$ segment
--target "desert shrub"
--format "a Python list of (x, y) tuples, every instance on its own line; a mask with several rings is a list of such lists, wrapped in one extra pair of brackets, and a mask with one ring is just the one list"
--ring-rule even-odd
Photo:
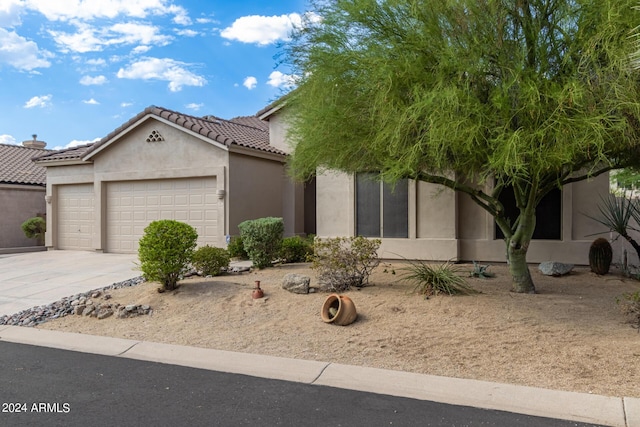
[(632, 326), (640, 330), (640, 290), (632, 293), (626, 293), (616, 299), (616, 303), (617, 302), (622, 312), (626, 315), (630, 317), (630, 321), (632, 324)]
[(24, 233), (27, 238), (38, 238), (45, 234), (46, 228), (46, 222), (44, 218), (38, 217), (31, 217), (21, 224), (21, 227)]
[(228, 251), (222, 248), (207, 245), (198, 248), (193, 253), (191, 262), (194, 268), (206, 276), (210, 275), (215, 276), (221, 274), (222, 270), (228, 268), (230, 261), (230, 257)]
[(228, 245), (227, 244), (227, 249), (228, 253), (231, 258), (243, 259), (244, 260), (249, 259), (248, 255), (244, 247), (242, 236), (235, 236), (231, 238), (231, 239)]
[(138, 255), (140, 262), (140, 268), (146, 280), (162, 283), (161, 291), (175, 289), (179, 279), (189, 266), (194, 249), (196, 245), (197, 233), (195, 229), (186, 223), (173, 220), (160, 220), (151, 222), (145, 229), (143, 237), (139, 241)]
[(280, 249), (283, 237), (284, 227), (282, 218), (266, 217), (253, 220), (244, 221), (238, 225), (245, 249), (254, 266), (261, 269), (270, 266), (272, 262), (279, 254)]
[(488, 271), (489, 266), (491, 265), (482, 265), (478, 263), (475, 261), (473, 261), (473, 270), (471, 271), (469, 276), (483, 279), (496, 277), (494, 273)]
[(312, 268), (318, 270), (318, 281), (336, 292), (342, 292), (354, 286), (359, 287), (365, 286), (373, 269), (378, 266), (380, 261), (377, 257), (377, 251), (381, 243), (380, 239), (369, 239), (360, 236), (352, 237), (315, 239), (313, 262)]
[(299, 236), (294, 236), (283, 239), (279, 257), (282, 262), (287, 263), (307, 262), (313, 253), (313, 237), (309, 238), (302, 238)]
[(404, 272), (401, 277), (416, 284), (414, 290), (427, 298), (432, 295), (437, 295), (441, 293), (452, 295), (468, 295), (478, 293), (473, 288), (469, 287), (464, 279), (460, 274), (462, 271), (450, 262), (437, 265), (431, 265), (421, 261), (411, 261), (409, 266), (402, 269)]

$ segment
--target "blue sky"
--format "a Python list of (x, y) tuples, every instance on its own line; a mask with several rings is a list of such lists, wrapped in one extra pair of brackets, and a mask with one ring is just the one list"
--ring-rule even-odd
[(308, 6), (306, 0), (248, 1), (192, 0), (0, 0), (0, 143), (19, 144), (37, 134), (39, 139), (48, 143), (47, 148), (60, 148), (84, 144), (102, 138), (151, 104), (198, 116), (213, 115), (227, 119), (238, 116), (254, 114), (291, 88), (293, 75), (275, 57), (281, 50), (277, 44), (286, 40), (293, 25), (299, 23)]

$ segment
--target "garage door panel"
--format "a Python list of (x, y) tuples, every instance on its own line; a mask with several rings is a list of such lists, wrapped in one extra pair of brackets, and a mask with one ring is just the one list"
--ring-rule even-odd
[(217, 186), (215, 177), (205, 178), (141, 181), (108, 183), (107, 188), (107, 240), (106, 247), (108, 252), (135, 253), (138, 247), (138, 242), (144, 233), (144, 229), (150, 222), (160, 219), (172, 219), (188, 223), (198, 231), (198, 245), (216, 245), (218, 232), (217, 221), (217, 200), (215, 193)]
[(56, 211), (57, 215), (57, 242), (56, 244), (59, 249), (82, 250), (88, 250), (92, 249), (94, 218), (94, 193), (92, 184), (74, 184), (72, 185), (61, 185), (57, 187), (58, 206)]

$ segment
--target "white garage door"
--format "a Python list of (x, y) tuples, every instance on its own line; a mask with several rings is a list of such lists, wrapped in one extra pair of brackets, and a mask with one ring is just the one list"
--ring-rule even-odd
[(57, 246), (59, 249), (82, 250), (90, 250), (92, 246), (94, 222), (94, 197), (93, 184), (74, 184), (72, 185), (59, 185), (57, 191), (58, 195), (57, 214)]
[(107, 208), (106, 247), (108, 252), (117, 253), (137, 253), (139, 239), (143, 236), (144, 228), (152, 221), (162, 219), (172, 219), (187, 223), (198, 231), (198, 245), (217, 245), (218, 228), (217, 219), (216, 177), (200, 178), (115, 182), (107, 183)]

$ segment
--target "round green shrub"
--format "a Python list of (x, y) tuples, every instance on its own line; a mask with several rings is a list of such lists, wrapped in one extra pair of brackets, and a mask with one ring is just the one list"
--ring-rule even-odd
[(233, 236), (227, 246), (227, 250), (230, 257), (245, 260), (249, 259), (248, 255), (244, 247), (244, 242), (243, 244), (242, 236)]
[(139, 241), (138, 255), (140, 262), (140, 268), (146, 280), (162, 283), (162, 290), (173, 290), (181, 276), (189, 267), (198, 236), (196, 230), (188, 224), (173, 220), (160, 220), (151, 222), (145, 229), (143, 237)]
[(291, 237), (283, 238), (279, 257), (282, 262), (287, 263), (307, 262), (313, 253), (313, 239), (304, 239), (299, 236), (295, 236)]
[(28, 219), (20, 225), (27, 238), (37, 238), (41, 236), (45, 233), (46, 229), (46, 222), (44, 218), (38, 217), (34, 217)]
[(221, 274), (222, 270), (228, 268), (230, 261), (230, 257), (228, 251), (222, 248), (214, 247), (207, 245), (195, 250), (192, 257), (192, 266), (206, 276), (216, 276)]
[(261, 269), (270, 266), (272, 262), (279, 255), (284, 229), (283, 218), (266, 217), (253, 220), (244, 221), (238, 225), (243, 241), (244, 247), (250, 259), (255, 267)]

